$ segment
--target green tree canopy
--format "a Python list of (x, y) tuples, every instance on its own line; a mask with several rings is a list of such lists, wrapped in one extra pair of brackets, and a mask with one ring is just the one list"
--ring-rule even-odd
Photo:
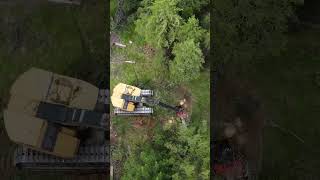
[(176, 38), (176, 34), (177, 30), (180, 26), (182, 19), (177, 13), (181, 10), (177, 6), (178, 0), (155, 0), (151, 6), (145, 7), (148, 10), (143, 11), (140, 15), (139, 19), (137, 19), (136, 24), (136, 32), (143, 37), (144, 37), (146, 42), (156, 47), (169, 47), (173, 43)]
[(220, 60), (225, 62), (230, 61), (246, 62), (269, 55), (275, 55), (281, 52), (285, 44), (285, 33), (287, 30), (287, 21), (289, 17), (292, 17), (292, 5), (290, 0), (214, 0), (213, 4), (212, 25), (213, 29), (212, 34), (215, 46), (214, 47), (214, 57), (216, 61)]
[(180, 43), (176, 43), (173, 49), (174, 59), (170, 64), (170, 76), (173, 82), (180, 83), (189, 81), (198, 78), (202, 64), (204, 61), (202, 52), (199, 46), (199, 43), (195, 43), (193, 39), (189, 39), (185, 41)]
[(152, 180), (173, 179), (208, 179), (210, 169), (209, 166), (210, 156), (209, 143), (209, 135), (195, 131), (195, 128), (186, 128), (182, 126), (176, 126), (171, 128), (158, 130), (152, 142), (148, 143), (142, 145), (131, 154), (127, 160), (125, 166), (125, 173), (122, 179), (148, 179)]
[[(178, 7), (183, 5), (182, 0), (143, 0), (142, 2), (143, 8), (139, 9), (140, 13), (139, 17), (136, 21), (136, 32), (142, 37), (144, 37), (145, 42), (155, 47), (160, 48), (165, 50), (165, 57), (163, 60), (164, 64), (168, 65), (171, 77), (176, 83), (185, 82), (197, 78), (200, 72), (200, 69), (204, 60), (201, 48), (203, 48), (203, 52), (207, 52), (209, 48), (208, 41), (209, 37), (209, 32), (200, 26), (198, 19), (193, 15), (185, 19), (180, 16), (183, 9)], [(197, 8), (204, 4), (208, 3), (208, 1), (204, 0), (199, 2), (191, 1), (198, 5)], [(203, 14), (204, 18), (207, 13)], [(192, 4), (190, 0), (190, 6)]]
[(190, 39), (195, 39), (193, 40), (197, 43), (202, 41), (206, 32), (203, 28), (199, 26), (199, 20), (194, 17), (196, 16), (191, 16), (193, 17), (188, 18), (188, 21), (182, 24), (180, 28), (178, 29), (177, 36), (178, 41), (182, 42), (187, 40)]
[(183, 9), (182, 14), (183, 17), (187, 17), (186, 18), (198, 13), (199, 13), (202, 8), (209, 5), (210, 0), (180, 0), (178, 6), (179, 8)]
[(210, 172), (210, 151), (209, 149), (210, 145), (209, 134), (207, 130), (208, 129), (207, 125), (200, 128), (204, 131), (202, 132), (198, 132), (195, 130), (196, 128), (189, 127), (189, 128), (180, 127), (179, 132), (179, 141), (187, 143), (188, 151), (187, 155), (184, 159), (183, 157), (183, 162), (181, 163), (181, 167), (187, 179), (208, 179), (208, 176)]

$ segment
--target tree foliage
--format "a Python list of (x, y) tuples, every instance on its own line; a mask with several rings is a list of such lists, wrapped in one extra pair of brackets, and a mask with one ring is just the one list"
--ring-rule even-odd
[(177, 39), (180, 43), (181, 42), (185, 41), (189, 39), (195, 39), (193, 40), (197, 43), (202, 41), (206, 32), (203, 28), (199, 26), (199, 20), (194, 17), (196, 16), (193, 16), (187, 19), (189, 20), (181, 25), (177, 32)]
[(210, 158), (209, 153), (209, 139), (207, 134), (200, 134), (192, 128), (187, 128), (180, 126), (176, 126), (165, 130), (159, 130), (155, 135), (153, 142), (144, 144), (133, 153), (126, 162), (125, 167), (125, 174), (123, 179), (164, 179), (208, 179), (209, 171), (209, 162)]
[(216, 61), (220, 60), (224, 62), (233, 61), (246, 62), (269, 55), (278, 55), (284, 47), (285, 43), (285, 33), (287, 30), (287, 21), (289, 17), (292, 17), (292, 5), (289, 0), (215, 0), (213, 3), (212, 24), (213, 31), (212, 31), (214, 43), (214, 57)]
[(195, 14), (199, 13), (202, 8), (209, 5), (210, 0), (183, 0), (179, 1), (178, 7), (182, 9), (182, 16), (187, 18), (194, 15)]
[(143, 37), (144, 37), (146, 42), (156, 47), (169, 47), (173, 43), (176, 38), (176, 33), (181, 23), (182, 19), (177, 13), (181, 10), (176, 6), (178, 1), (179, 0), (155, 0), (150, 7), (144, 7), (148, 10), (141, 14), (139, 19), (136, 22), (136, 32)]
[[(197, 18), (193, 15), (183, 19), (180, 12), (185, 10), (183, 8), (179, 8), (179, 6), (183, 7), (184, 3), (179, 0), (145, 0), (141, 3), (145, 6), (140, 11), (140, 15), (136, 22), (136, 32), (145, 39), (145, 42), (161, 49), (165, 49), (166, 57), (164, 60), (164, 64), (169, 64), (169, 73), (173, 82), (179, 83), (188, 81), (197, 78), (199, 75), (202, 64), (204, 60), (200, 44), (204, 42), (204, 49), (208, 49), (208, 31), (201, 27)], [(190, 1), (190, 5), (195, 6), (192, 8), (199, 9), (204, 4), (208, 3), (208, 1), (204, 0), (198, 2), (194, 1)]]
[(124, 3), (124, 9), (126, 13), (127, 14), (129, 15), (137, 10), (141, 1), (142, 0), (125, 0)]
[(209, 151), (210, 144), (209, 135), (207, 130), (207, 126), (203, 127), (201, 127), (204, 132), (198, 132), (193, 128), (185, 128), (181, 127), (179, 131), (179, 140), (186, 143), (188, 146), (188, 155), (185, 159), (184, 157), (181, 167), (184, 171), (186, 175), (187, 179), (208, 179), (208, 176), (210, 172), (210, 149)]
[(188, 40), (175, 44), (174, 48), (173, 49), (174, 59), (170, 64), (170, 73), (172, 81), (176, 82), (177, 83), (186, 82), (197, 78), (200, 74), (200, 70), (202, 66), (202, 63), (204, 63), (202, 52), (199, 46), (199, 43), (195, 43), (193, 39), (188, 39)]

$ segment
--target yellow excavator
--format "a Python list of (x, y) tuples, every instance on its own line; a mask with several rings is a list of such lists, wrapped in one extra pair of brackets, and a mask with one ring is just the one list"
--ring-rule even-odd
[(20, 145), (16, 151), (15, 156), (15, 165), (20, 167), (50, 169), (80, 169), (105, 170), (109, 162), (109, 148), (107, 136), (109, 133), (109, 116), (107, 112), (109, 95), (107, 89), (100, 89), (89, 83), (81, 80), (57, 74), (40, 69), (35, 68), (31, 68), (17, 78), (10, 91), (10, 99), (6, 109), (4, 111), (4, 123), (9, 139)]
[(112, 96), (111, 97), (111, 101), (114, 108), (114, 114), (122, 116), (138, 116), (149, 115), (153, 114), (153, 109), (152, 107), (157, 105), (167, 109), (172, 110), (176, 113), (178, 117), (183, 118), (183, 119), (187, 117), (187, 113), (182, 106), (175, 106), (169, 105), (158, 100), (153, 98), (154, 94), (152, 90), (144, 90), (134, 86), (128, 85), (123, 83), (119, 83), (114, 87)]

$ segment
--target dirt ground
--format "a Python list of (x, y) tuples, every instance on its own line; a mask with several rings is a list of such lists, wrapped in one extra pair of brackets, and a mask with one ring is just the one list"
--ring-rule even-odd
[(245, 80), (235, 79), (232, 77), (223, 76), (225, 77), (220, 78), (217, 84), (217, 119), (215, 122), (216, 126), (214, 132), (217, 139), (226, 137), (226, 127), (231, 126), (236, 127), (236, 132), (230, 139), (231, 143), (243, 153), (248, 164), (249, 174), (257, 175), (260, 171), (262, 160), (262, 137), (265, 118), (264, 119), (263, 107), (252, 86), (249, 82)]

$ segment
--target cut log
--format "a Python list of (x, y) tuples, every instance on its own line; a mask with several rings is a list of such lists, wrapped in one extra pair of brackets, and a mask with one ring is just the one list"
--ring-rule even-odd
[(126, 45), (116, 42), (113, 44), (119, 47), (124, 48), (126, 47)]

